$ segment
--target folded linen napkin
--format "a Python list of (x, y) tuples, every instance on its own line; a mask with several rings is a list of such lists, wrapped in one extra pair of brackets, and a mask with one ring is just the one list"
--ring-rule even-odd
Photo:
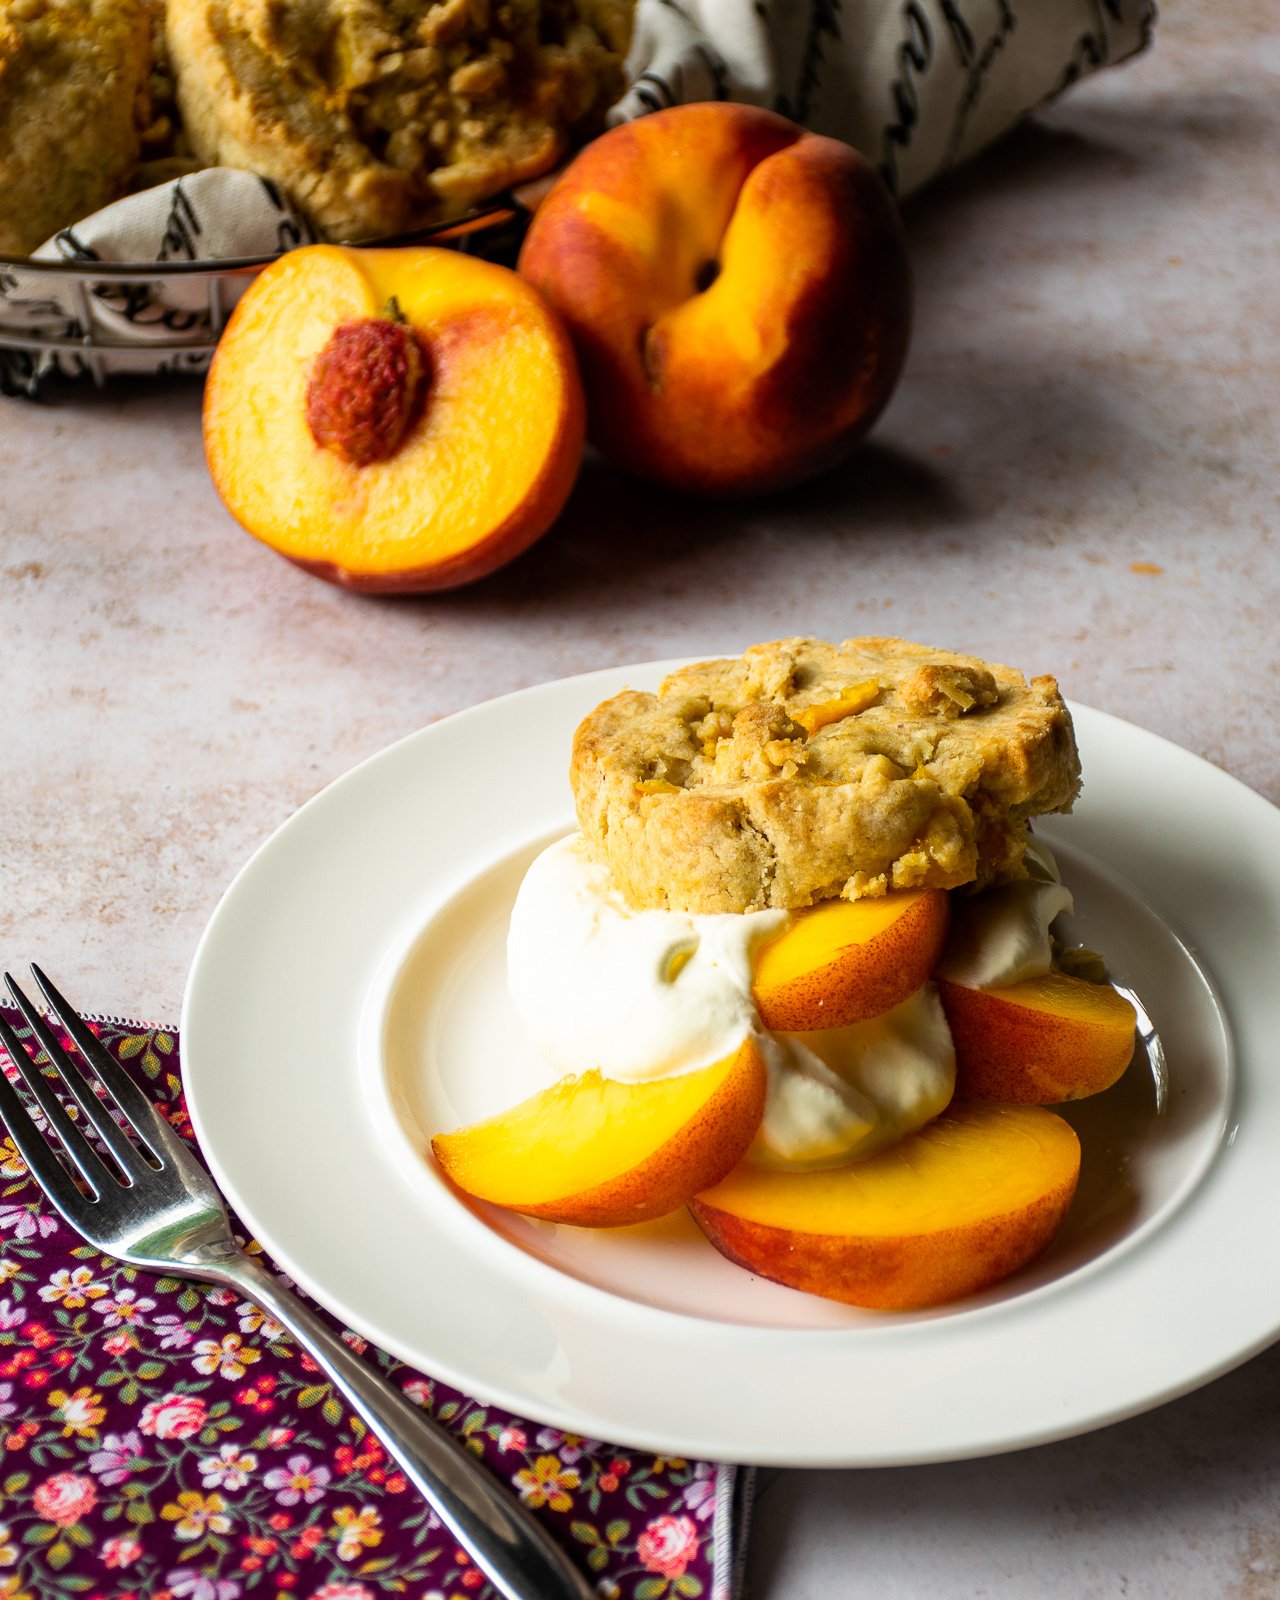
[[(875, 162), (900, 197), (965, 159), (1087, 73), (1129, 57), (1146, 46), (1156, 14), (1152, 0), (730, 0), (638, 0), (627, 74), (630, 87), (609, 115), (615, 123), (676, 103), (723, 98), (771, 106), (817, 130), (850, 142)], [(309, 238), (307, 224), (270, 184), (215, 168), (126, 198), (54, 237), (36, 256), (80, 260), (165, 261), (273, 254)], [(155, 350), (179, 326), (190, 334), (210, 335), (209, 311), (201, 290), (98, 286), (85, 305), (66, 282), (0, 266), (0, 332), (78, 338), (88, 333), (137, 346), (102, 357), (102, 371), (200, 368), (208, 357), (174, 357)], [(51, 370), (76, 375), (91, 369), (80, 353), (0, 347), (0, 391), (32, 394)], [(502, 256), (512, 246), (510, 233), (468, 236), (467, 247)]]
[[(283, 1329), (228, 1291), (138, 1272), (87, 1246), (50, 1208), (8, 1138), (0, 1148), (0, 1566), (13, 1594), (48, 1600), (91, 1594), (121, 1600), (225, 1600), (291, 1591), (300, 1600), (379, 1600), (389, 1592), (435, 1600), (493, 1592), (381, 1449)], [(347, 1329), (342, 1337), (464, 1441), (546, 1524), (610, 1600), (732, 1600), (738, 1589), (752, 1474), (732, 1465), (654, 1456), (559, 1431), (482, 1404), (402, 1365)], [(192, 1137), (182, 1090), (178, 1034), (171, 1028), (89, 1018), (95, 1032), (186, 1139)], [(22, 1039), (29, 1033), (15, 1012), (3, 1013)]]

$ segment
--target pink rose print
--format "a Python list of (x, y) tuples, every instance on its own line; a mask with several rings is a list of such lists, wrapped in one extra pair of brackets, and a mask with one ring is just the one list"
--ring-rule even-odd
[[(180, 1281), (138, 1276), (85, 1248), (50, 1212), (0, 1137), (0, 1477), (14, 1492), (0, 1498), (0, 1600), (205, 1600), (397, 1600), (475, 1600), (489, 1596), (483, 1574), (415, 1495), (406, 1476), (352, 1417), (278, 1327), (234, 1290), (194, 1290)], [(485, 1405), (403, 1366), (386, 1367), (411, 1403), (436, 1411), (525, 1503), (556, 1515), (570, 1550), (590, 1541), (595, 1600), (631, 1600), (650, 1591), (661, 1600), (709, 1599), (718, 1471), (705, 1463), (628, 1452)], [(102, 1024), (108, 1047), (184, 1131), (177, 1038), (170, 1032)], [(365, 1338), (346, 1330), (344, 1341), (361, 1351)]]
[(650, 1522), (637, 1541), (637, 1553), (645, 1568), (669, 1578), (681, 1577), (690, 1561), (697, 1555), (699, 1541), (696, 1526), (690, 1517), (664, 1515)]
[(60, 1473), (46, 1480), (37, 1486), (33, 1494), (34, 1509), (40, 1517), (61, 1527), (66, 1527), (78, 1522), (92, 1511), (98, 1500), (97, 1490), (91, 1478), (73, 1473)]
[(182, 1439), (197, 1433), (202, 1427), (206, 1419), (207, 1404), (200, 1397), (176, 1392), (146, 1404), (141, 1415), (140, 1426), (143, 1433), (163, 1439)]
[(137, 1560), (142, 1553), (143, 1547), (141, 1540), (132, 1535), (121, 1535), (106, 1540), (101, 1548), (100, 1554), (103, 1564), (110, 1569), (125, 1568)]
[[(391, 1600), (387, 1586), (404, 1590), (399, 1600), (480, 1600), (489, 1593), (482, 1574), (414, 1495), (406, 1477), (340, 1406), (274, 1322), (230, 1290), (205, 1291), (132, 1273), (84, 1250), (8, 1163), (10, 1148), (0, 1138), (0, 1236), (0, 1477), (17, 1485), (12, 1512), (0, 1502), (0, 1600), (36, 1600), (54, 1589), (76, 1600)], [(412, 1403), (443, 1411), (449, 1427), (468, 1430), (469, 1446), (527, 1501), (561, 1515), (567, 1542), (590, 1527), (605, 1559), (592, 1565), (597, 1600), (627, 1600), (637, 1589), (681, 1600), (678, 1589), (707, 1598), (717, 1473), (701, 1463), (627, 1456), (587, 1438), (506, 1414), (402, 1367), (387, 1368)], [(142, 1057), (139, 1080), (184, 1130), (176, 1036), (102, 1025), (113, 1056)], [(341, 1335), (358, 1352), (366, 1341), (348, 1330)]]

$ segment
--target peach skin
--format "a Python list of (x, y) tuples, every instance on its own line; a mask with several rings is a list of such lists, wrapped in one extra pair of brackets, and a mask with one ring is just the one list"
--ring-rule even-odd
[(543, 291), (567, 324), (584, 368), (591, 440), (612, 460), (641, 475), (705, 495), (742, 495), (774, 490), (810, 477), (838, 461), (869, 428), (889, 398), (905, 359), (910, 317), (910, 281), (904, 238), (893, 202), (871, 165), (847, 145), (812, 134), (767, 110), (739, 104), (707, 103), (676, 107), (612, 129), (578, 155), (534, 216), (519, 260), (520, 272)]
[(544, 1220), (593, 1227), (619, 1226), (648, 1220), (678, 1209), (699, 1189), (716, 1182), (738, 1162), (752, 1140), (763, 1114), (767, 1075), (763, 1059), (753, 1040), (747, 1040), (735, 1053), (709, 1067), (675, 1077), (635, 1083), (603, 1079), (597, 1071), (565, 1079), (498, 1116), (432, 1139), (432, 1153), (452, 1182), (468, 1195)]
[(203, 411), (206, 454), (215, 487), (245, 529), (301, 567), (345, 587), (371, 591), (423, 591), (453, 587), (484, 575), (520, 554), (551, 525), (570, 491), (580, 462), (584, 424), (583, 400), (573, 351), (556, 317), (524, 279), (488, 262), (440, 249), (357, 250), (319, 244), (282, 255), (251, 284), (228, 323), (210, 368)]
[(1009, 987), (982, 990), (940, 979), (937, 985), (955, 1042), (957, 1061), (957, 1093), (984, 1099), (1015, 1103), (1051, 1104), (1087, 1097), (1111, 1087), (1129, 1065), (1136, 1043), (1136, 1016), (1131, 1003), (1110, 987), (1053, 970), (1043, 976), (1030, 978)]
[(948, 926), (949, 900), (943, 889), (897, 891), (880, 897), (823, 903), (796, 914), (791, 924), (759, 951), (753, 977), (753, 999), (763, 1025), (772, 1030), (795, 1032), (843, 1026), (875, 1016), (902, 1003), (927, 981), (941, 954)]
[(803, 1173), (770, 1171), (743, 1163), (716, 1187), (698, 1195), (689, 1206), (700, 1227), (720, 1252), (749, 1271), (797, 1289), (868, 1309), (903, 1311), (939, 1305), (985, 1289), (1024, 1266), (1048, 1245), (1071, 1204), (1079, 1174), (1080, 1148), (1075, 1133), (1063, 1119), (1038, 1107), (956, 1103), (917, 1133), (861, 1163), (837, 1169)]

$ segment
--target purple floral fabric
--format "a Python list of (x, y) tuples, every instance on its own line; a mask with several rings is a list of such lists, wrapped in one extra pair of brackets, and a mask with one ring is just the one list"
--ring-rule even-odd
[[(10, 1140), (0, 1142), (0, 1600), (286, 1600), (479, 1600), (493, 1592), (358, 1419), (278, 1325), (229, 1292), (138, 1272), (86, 1246), (45, 1202)], [(735, 1467), (644, 1454), (572, 1435), (485, 1406), (402, 1365), (346, 1329), (342, 1337), (450, 1429), (538, 1514), (609, 1600), (731, 1600), (732, 1547), (743, 1530), (733, 1500), (746, 1484)], [(94, 1020), (96, 1033), (188, 1139), (176, 1030)], [(22, 1039), (28, 1031), (6, 1011)]]

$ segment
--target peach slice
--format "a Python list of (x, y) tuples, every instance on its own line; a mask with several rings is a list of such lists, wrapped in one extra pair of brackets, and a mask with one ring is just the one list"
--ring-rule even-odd
[(369, 591), (422, 591), (453, 587), (490, 572), (530, 546), (556, 518), (574, 481), (581, 455), (585, 413), (576, 363), (564, 331), (537, 291), (512, 272), (475, 258), (440, 249), (359, 250), (323, 245), (290, 251), (267, 268), (243, 295), (222, 336), (208, 378), (204, 410), (205, 451), (215, 486), (231, 512), (249, 532), (298, 565), (337, 584)]
[(702, 1230), (722, 1254), (750, 1271), (795, 1288), (853, 1305), (882, 1310), (912, 1310), (938, 1305), (984, 1289), (1024, 1266), (1048, 1245), (1070, 1205), (1079, 1175), (1080, 1151), (1077, 1135), (1063, 1119), (1036, 1106), (954, 1105), (920, 1131), (862, 1163), (831, 1170), (802, 1173), (772, 1171), (743, 1164), (716, 1187), (697, 1196), (689, 1207)]
[(762, 1119), (767, 1077), (764, 1061), (754, 1041), (748, 1038), (736, 1052), (709, 1067), (670, 1078), (634, 1083), (606, 1080), (597, 1071), (567, 1078), (500, 1115), (432, 1139), (432, 1153), (452, 1181), (467, 1194), (533, 1217), (589, 1227), (619, 1226), (649, 1220), (680, 1208), (697, 1191), (719, 1181), (742, 1158)]
[(1007, 987), (981, 990), (939, 978), (938, 986), (956, 1047), (958, 1094), (1003, 1102), (1050, 1104), (1087, 1097), (1111, 1087), (1126, 1069), (1134, 1053), (1136, 1016), (1132, 1004), (1112, 988), (1054, 970)]
[(946, 936), (950, 908), (945, 890), (923, 889), (893, 892), (880, 897), (823, 903), (799, 913), (785, 930), (761, 949), (754, 969), (753, 998), (763, 1025), (772, 1030), (794, 1032), (843, 1026), (893, 1009), (923, 985), (938, 961)]

